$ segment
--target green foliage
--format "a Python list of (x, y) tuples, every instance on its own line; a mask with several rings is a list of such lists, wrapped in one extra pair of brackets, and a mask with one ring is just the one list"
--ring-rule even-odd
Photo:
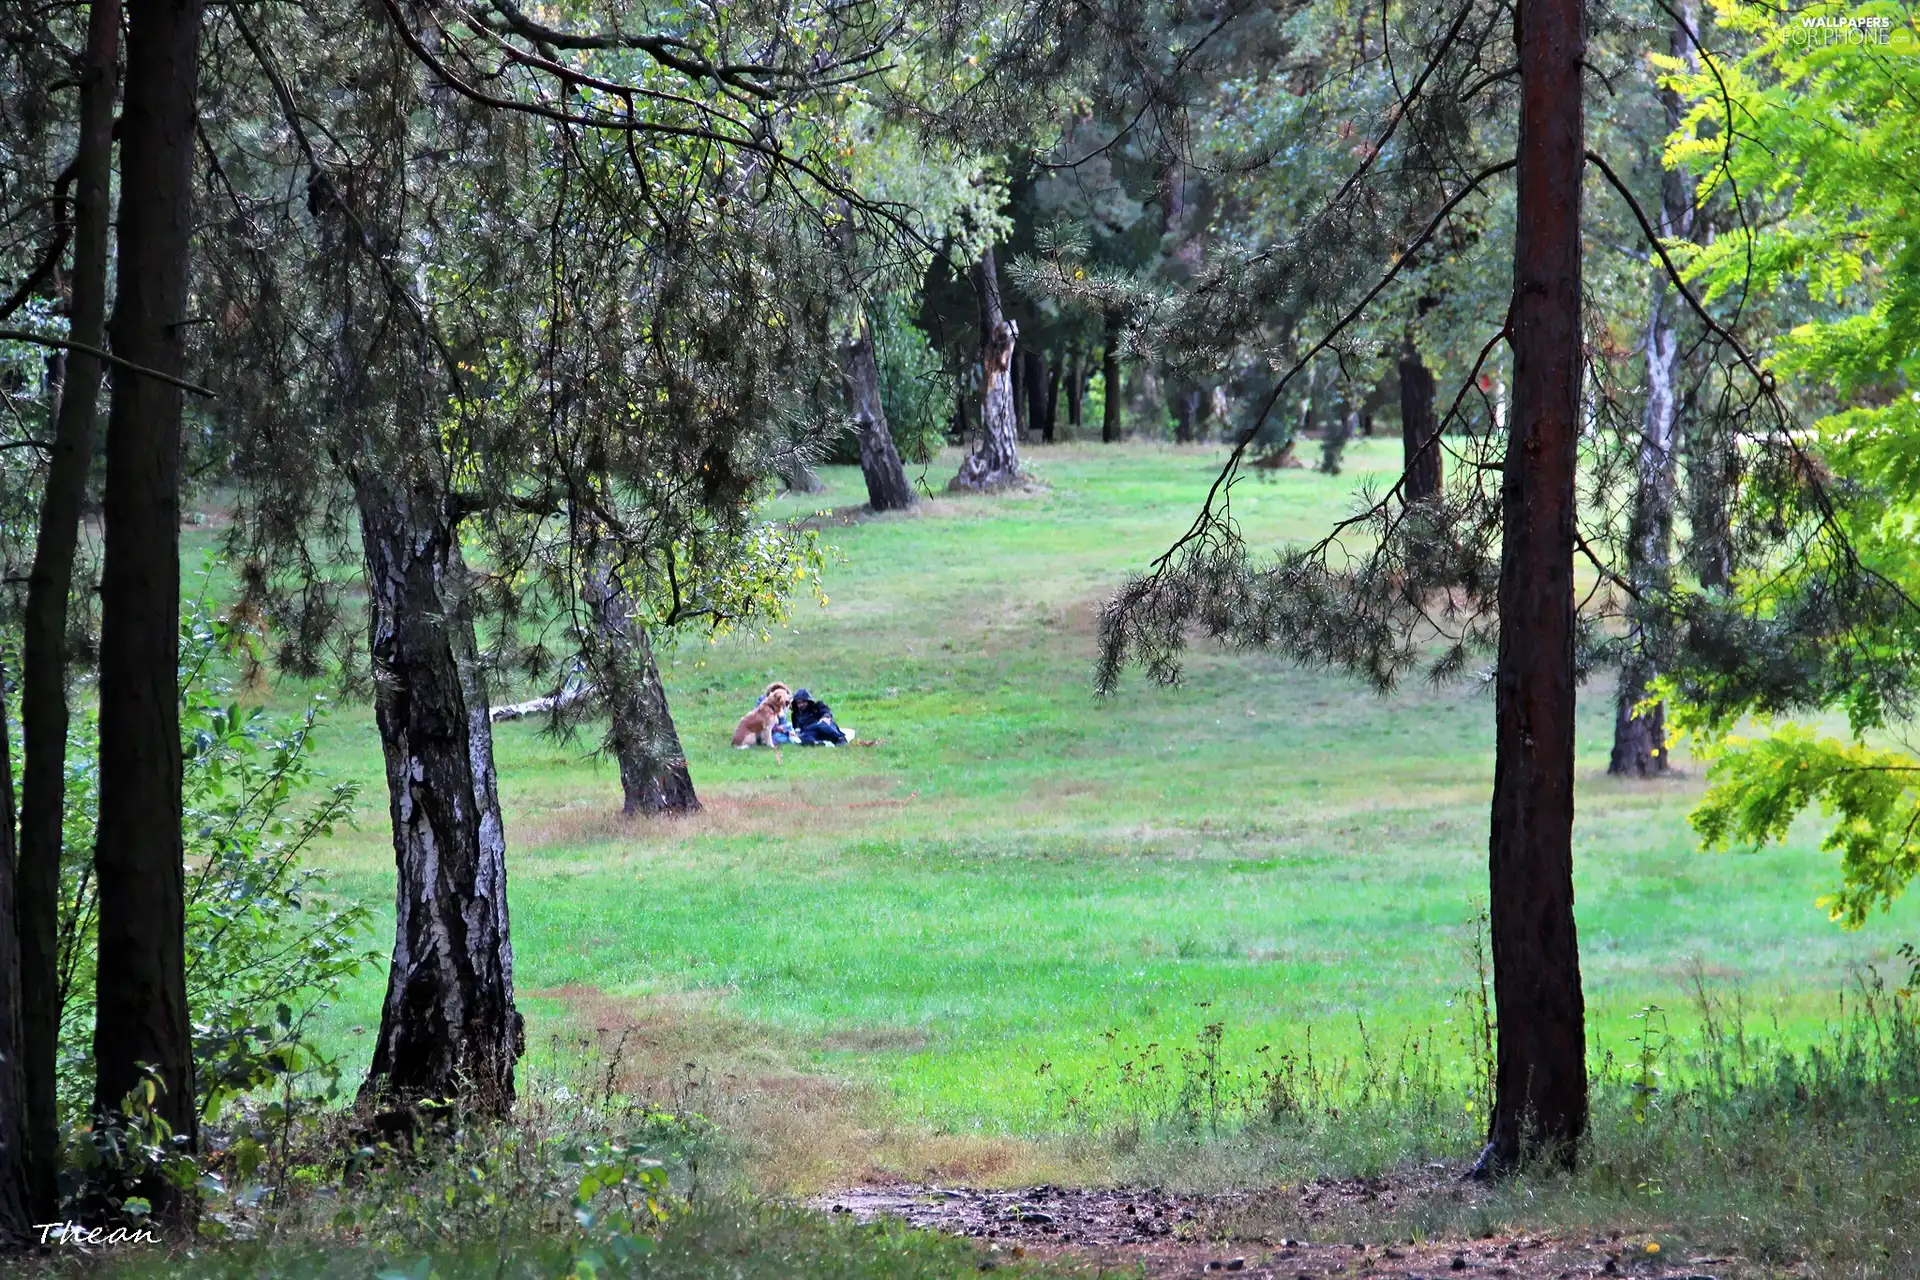
[[(195, 608), (182, 613), (182, 707), (187, 977), (201, 1110), (212, 1118), (227, 1100), (278, 1079), (308, 1072), (336, 1087), (338, 1067), (314, 1049), (310, 1024), (342, 983), (379, 957), (362, 949), (371, 921), (364, 906), (329, 904), (322, 873), (299, 865), (310, 843), (350, 820), (359, 782), (322, 783), (312, 758), (313, 735), (324, 705), (316, 698), (298, 718), (280, 718), (221, 699), (228, 689), (212, 670), (251, 637)], [(61, 912), (62, 995), (59, 1081), (63, 1113), (77, 1130), (85, 1126), (91, 1106), (95, 912), (91, 859), (97, 811), (97, 715), (77, 717), (70, 737)]]
[(1712, 772), (1712, 785), (1691, 819), (1707, 849), (1723, 849), (1734, 843), (1755, 847), (1782, 840), (1799, 814), (1815, 804), (1833, 821), (1821, 847), (1840, 856), (1843, 886), (1820, 901), (1834, 919), (1854, 929), (1863, 924), (1873, 906), (1889, 907), (1920, 869), (1920, 847), (1914, 840), (1920, 825), (1920, 762), (1904, 752), (1844, 742), (1789, 723), (1757, 742), (1736, 741), (1720, 754)]
[(944, 442), (953, 399), (953, 382), (927, 338), (913, 320), (911, 307), (901, 298), (889, 298), (874, 314), (874, 336), (882, 399), (897, 447), (904, 462), (927, 465)]
[[(1779, 841), (1798, 814), (1816, 805), (1832, 823), (1822, 847), (1839, 855), (1843, 885), (1821, 901), (1836, 921), (1857, 928), (1874, 906), (1888, 905), (1920, 869), (1913, 836), (1920, 809), (1913, 785), (1920, 761), (1908, 751), (1868, 745), (1868, 734), (1908, 715), (1914, 659), (1920, 648), (1920, 565), (1912, 535), (1920, 506), (1920, 291), (1920, 206), (1909, 197), (1920, 134), (1920, 65), (1911, 10), (1894, 0), (1782, 10), (1743, 0), (1714, 0), (1714, 20), (1748, 50), (1689, 77), (1673, 59), (1657, 59), (1695, 105), (1666, 158), (1704, 175), (1701, 198), (1735, 190), (1771, 203), (1775, 216), (1743, 218), (1705, 245), (1674, 246), (1707, 299), (1795, 298), (1803, 319), (1764, 354), (1787, 399), (1817, 421), (1784, 461), (1785, 483), (1763, 477), (1755, 488), (1772, 507), (1759, 522), (1812, 518), (1848, 544), (1839, 587), (1823, 579), (1816, 558), (1787, 554), (1739, 586), (1748, 623), (1725, 634), (1764, 673), (1758, 681), (1702, 679), (1675, 691), (1694, 702), (1677, 717), (1714, 754), (1710, 789), (1693, 821), (1709, 848)], [(1850, 743), (1786, 722), (1757, 743), (1727, 737), (1744, 713), (1770, 716), (1831, 707), (1846, 711)], [(1809, 481), (1831, 495), (1832, 511), (1793, 495)]]

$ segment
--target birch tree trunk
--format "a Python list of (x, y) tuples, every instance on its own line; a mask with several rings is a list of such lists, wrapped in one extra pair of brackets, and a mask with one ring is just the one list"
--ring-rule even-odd
[(1011, 366), (1016, 350), (1018, 326), (1003, 317), (994, 251), (988, 247), (972, 270), (979, 299), (982, 342), (983, 399), (981, 436), (950, 483), (950, 489), (984, 491), (1005, 487), (1022, 481), (1017, 443), (1019, 430), (1011, 383)]
[(861, 466), (873, 511), (906, 510), (918, 501), (906, 474), (888, 424), (879, 389), (879, 373), (870, 326), (863, 317), (858, 331), (842, 350), (842, 365), (847, 399), (856, 424)]
[[(1657, 273), (1651, 302), (1646, 355), (1648, 393), (1636, 461), (1636, 486), (1628, 531), (1626, 576), (1639, 598), (1629, 603), (1627, 649), (1616, 691), (1616, 724), (1608, 772), (1616, 775), (1653, 776), (1669, 770), (1663, 704), (1640, 707), (1659, 672), (1660, 610), (1671, 585), (1673, 527), (1676, 498), (1676, 383), (1679, 370), (1679, 338), (1675, 301), (1668, 279)], [(1685, 171), (1669, 169), (1663, 175), (1659, 232), (1663, 238), (1685, 237), (1691, 232), (1693, 186)], [(1670, 34), (1670, 52), (1694, 71), (1699, 62), (1687, 32), (1693, 21), (1691, 0), (1679, 0), (1676, 23)], [(1680, 127), (1685, 107), (1676, 90), (1661, 89), (1667, 137)]]
[(1503, 479), (1503, 542), (1498, 599), (1500, 631), (1496, 672), (1496, 758), (1490, 833), (1490, 928), (1497, 1019), (1495, 1100), (1487, 1144), (1476, 1169), (1483, 1175), (1510, 1172), (1532, 1151), (1572, 1163), (1587, 1126), (1586, 1047), (1572, 880), (1575, 682), (1573, 566), (1578, 435), (1581, 423), (1581, 196), (1584, 161), (1582, 79), (1585, 34), (1583, 0), (1521, 0), (1519, 19), (1520, 108), (1514, 289), (1509, 340), (1513, 354), (1514, 398)]
[(610, 717), (608, 744), (618, 761), (623, 793), (623, 812), (629, 816), (692, 812), (701, 808), (671, 713), (646, 629), (632, 616), (629, 600), (616, 575), (602, 562), (590, 569), (584, 594), (592, 618), (586, 645), (589, 669)]
[(353, 467), (371, 605), (370, 640), (376, 714), (385, 760), (397, 871), (396, 938), (378, 1039), (360, 1098), (364, 1104), (399, 1107), (449, 1097), (486, 1114), (504, 1114), (514, 1101), (514, 1063), (524, 1044), (523, 1021), (514, 1006), (504, 847), (485, 687), (480, 675), (465, 570), (445, 493), (435, 480), (402, 476), (363, 459)]
[[(34, 1221), (53, 1221), (58, 1213), (58, 1136), (56, 1070), (59, 1016), (58, 911), (63, 835), (69, 675), (68, 622), (80, 522), (92, 460), (102, 365), (99, 358), (75, 349), (66, 356), (22, 622), (22, 704), (23, 767), (17, 881), (24, 1093), (27, 1153), (23, 1194)], [(94, 0), (89, 9), (88, 44), (80, 75), (78, 142), (73, 166), (74, 242), (69, 317), (71, 339), (96, 348), (104, 346), (111, 208), (112, 141), (120, 22), (119, 0)]]
[[(107, 432), (99, 683), (99, 815), (94, 856), (98, 889), (94, 1104), (97, 1113), (112, 1117), (149, 1070), (163, 1082), (154, 1110), (190, 1148), (197, 1147), (197, 1109), (185, 977), (182, 763), (178, 686), (181, 391), (176, 386), (122, 369), (115, 376)], [(182, 373), (193, 209), (192, 175), (202, 0), (134, 0), (128, 5), (116, 294), (109, 330), (112, 352), (131, 362), (177, 377)], [(143, 1190), (160, 1215), (177, 1211), (179, 1192), (157, 1177)]]

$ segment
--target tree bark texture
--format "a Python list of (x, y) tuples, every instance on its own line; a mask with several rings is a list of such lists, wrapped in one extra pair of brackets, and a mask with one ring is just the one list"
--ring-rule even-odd
[(1575, 680), (1573, 568), (1577, 440), (1581, 419), (1581, 188), (1584, 159), (1582, 87), (1584, 0), (1522, 0), (1519, 17), (1521, 108), (1518, 152), (1516, 257), (1510, 340), (1514, 361), (1514, 395), (1503, 480), (1503, 543), (1498, 599), (1501, 626), (1496, 673), (1496, 757), (1490, 840), (1490, 930), (1498, 1024), (1495, 1102), (1481, 1172), (1504, 1173), (1534, 1151), (1571, 1163), (1587, 1123), (1584, 1014), (1575, 923), (1572, 869)]
[(623, 792), (623, 811), (627, 816), (693, 812), (701, 808), (671, 713), (647, 631), (631, 614), (629, 598), (615, 574), (604, 564), (591, 566), (583, 592), (591, 617), (586, 646), (589, 666), (610, 716), (608, 743), (618, 762)]
[(917, 502), (892, 436), (880, 393), (879, 374), (870, 325), (863, 319), (856, 335), (842, 348), (842, 364), (847, 400), (856, 424), (861, 466), (873, 511), (905, 510)]
[(361, 1102), (392, 1107), (452, 1097), (481, 1112), (504, 1114), (514, 1101), (514, 1063), (523, 1045), (523, 1027), (514, 1005), (504, 846), (486, 693), (478, 668), (466, 574), (443, 490), (434, 480), (399, 476), (363, 462), (353, 468), (371, 606), (370, 638), (376, 717), (384, 750), (397, 871), (396, 940), (378, 1038)]
[(30, 1223), (55, 1219), (38, 1215), (32, 1202), (24, 1061), (24, 1027), (19, 937), (16, 927), (18, 901), (15, 871), (14, 824), (12, 776), (4, 702), (4, 681), (0, 681), (0, 1255), (18, 1251), (28, 1246)]
[(1122, 373), (1120, 356), (1121, 324), (1117, 314), (1109, 313), (1105, 319), (1102, 365), (1104, 396), (1102, 435), (1102, 443), (1117, 443), (1123, 434), (1123, 404)]
[[(93, 456), (102, 361), (76, 349), (63, 362), (57, 413), (22, 621), (22, 710), (23, 766), (17, 883), (27, 1148), (25, 1198), (35, 1221), (54, 1221), (58, 1211), (58, 1140), (55, 1078), (59, 1021), (58, 918), (63, 832), (69, 676), (68, 633), (70, 597), (80, 523)], [(120, 7), (118, 0), (93, 0), (89, 11), (88, 42), (79, 91), (79, 134), (73, 169), (74, 233), (69, 318), (71, 340), (94, 348), (104, 347), (111, 206), (112, 133), (117, 90)]]
[(1430, 501), (1438, 498), (1443, 482), (1443, 459), (1437, 436), (1435, 416), (1435, 379), (1410, 339), (1403, 346), (1398, 365), (1399, 373), (1405, 480), (1404, 495), (1406, 503)]
[[(96, 840), (98, 918), (95, 1110), (111, 1116), (151, 1068), (164, 1086), (153, 1107), (177, 1135), (197, 1144), (197, 1109), (185, 981), (181, 747), (178, 688), (181, 390), (122, 368), (115, 376), (107, 431), (99, 695), (99, 817)], [(202, 0), (133, 0), (128, 6), (126, 79), (122, 120), (117, 289), (108, 335), (115, 355), (175, 377), (182, 375), (193, 201), (191, 180)], [(167, 1187), (154, 1187), (156, 1211), (169, 1212), (173, 1202)]]
[[(1659, 673), (1660, 613), (1671, 586), (1673, 528), (1676, 499), (1677, 378), (1680, 370), (1677, 307), (1666, 275), (1657, 273), (1650, 308), (1646, 354), (1648, 393), (1636, 461), (1636, 485), (1628, 530), (1626, 575), (1639, 597), (1629, 603), (1627, 648), (1616, 692), (1616, 725), (1608, 772), (1618, 775), (1653, 776), (1669, 771), (1663, 704), (1656, 703), (1637, 711)], [(1683, 170), (1669, 169), (1663, 175), (1659, 231), (1663, 238), (1687, 237), (1691, 230), (1694, 197), (1691, 180)], [(1681, 0), (1670, 39), (1671, 54), (1696, 71), (1698, 58), (1687, 32), (1693, 21), (1690, 0)], [(1681, 126), (1685, 106), (1676, 90), (1660, 90), (1668, 137)]]
[(1023, 479), (1018, 453), (1018, 426), (1010, 372), (1017, 350), (1018, 326), (1003, 315), (994, 251), (989, 246), (972, 269), (980, 308), (983, 386), (981, 433), (950, 485), (950, 489), (984, 491), (1019, 483)]

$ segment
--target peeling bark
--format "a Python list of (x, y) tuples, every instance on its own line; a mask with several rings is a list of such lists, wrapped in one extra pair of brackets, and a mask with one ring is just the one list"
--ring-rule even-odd
[(857, 427), (860, 462), (873, 511), (905, 510), (917, 502), (893, 439), (880, 395), (879, 374), (870, 327), (863, 318), (857, 333), (842, 348), (842, 365), (847, 399)]
[[(1626, 576), (1639, 598), (1629, 604), (1627, 649), (1616, 691), (1616, 725), (1608, 772), (1616, 775), (1653, 776), (1669, 771), (1663, 704), (1640, 708), (1659, 673), (1659, 612), (1671, 586), (1673, 529), (1676, 500), (1676, 383), (1680, 366), (1676, 300), (1665, 275), (1657, 275), (1651, 303), (1646, 354), (1648, 393), (1636, 461), (1636, 486), (1628, 531)], [(1693, 215), (1692, 182), (1683, 170), (1667, 170), (1663, 176), (1659, 231), (1663, 239), (1689, 236)], [(1687, 32), (1693, 21), (1691, 0), (1680, 0), (1669, 48), (1674, 56), (1696, 71), (1699, 61)], [(1681, 126), (1685, 105), (1674, 89), (1660, 90), (1668, 136)]]
[(398, 875), (395, 948), (372, 1065), (359, 1093), (363, 1104), (403, 1107), (451, 1098), (485, 1113), (504, 1114), (514, 1101), (514, 1062), (524, 1046), (523, 1023), (514, 1006), (504, 847), (486, 693), (478, 662), (465, 569), (443, 491), (432, 479), (399, 476), (363, 459), (352, 468), (371, 605), (370, 646)]
[(1018, 326), (1003, 317), (994, 251), (988, 247), (972, 270), (979, 299), (982, 342), (983, 397), (981, 434), (950, 484), (950, 489), (984, 491), (1021, 483), (1024, 479), (1019, 463), (1017, 417), (1011, 383), (1011, 366), (1017, 350)]
[(1575, 678), (1573, 566), (1578, 436), (1581, 424), (1581, 199), (1584, 162), (1582, 80), (1585, 34), (1583, 0), (1522, 0), (1518, 19), (1521, 87), (1514, 286), (1509, 343), (1513, 352), (1514, 397), (1503, 479), (1503, 538), (1498, 600), (1500, 631), (1496, 672), (1496, 758), (1490, 833), (1490, 928), (1497, 1019), (1495, 1103), (1478, 1173), (1507, 1173), (1534, 1151), (1571, 1164), (1587, 1126), (1586, 1045), (1572, 878)]

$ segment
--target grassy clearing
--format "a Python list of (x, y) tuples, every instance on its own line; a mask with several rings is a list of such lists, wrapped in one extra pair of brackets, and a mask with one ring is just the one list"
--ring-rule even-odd
[[(1301, 671), (1264, 655), (1197, 652), (1181, 689), (1131, 684), (1105, 705), (1088, 690), (1095, 609), (1114, 586), (1183, 528), (1220, 459), (1217, 450), (1073, 445), (1034, 451), (1044, 492), (986, 500), (940, 498), (910, 517), (821, 520), (843, 558), (827, 578), (831, 603), (768, 639), (682, 640), (666, 677), (707, 813), (684, 821), (624, 823), (613, 769), (522, 724), (502, 726), (497, 747), (508, 822), (518, 985), (544, 1059), (565, 1058), (601, 1028), (627, 1079), (742, 1118), (768, 1135), (756, 1181), (789, 1190), (885, 1171), (994, 1179), (1116, 1171), (1111, 1151), (1057, 1139), (1124, 1120), (1127, 1099), (1071, 1101), (1150, 1042), (1170, 1061), (1218, 1022), (1223, 1059), (1244, 1072), (1261, 1046), (1353, 1070), (1414, 1043), (1462, 1082), (1471, 1078), (1469, 926), (1483, 897), (1491, 706), (1479, 687), (1411, 688), (1382, 700), (1342, 676)], [(1628, 784), (1604, 777), (1611, 713), (1605, 684), (1589, 687), (1580, 723), (1579, 917), (1596, 1054), (1630, 1058), (1643, 1005), (1669, 1006), (1677, 1046), (1699, 1044), (1684, 994), (1697, 981), (1743, 994), (1757, 1024), (1790, 1045), (1814, 1039), (1847, 975), (1916, 933), (1913, 907), (1846, 935), (1811, 905), (1835, 871), (1808, 837), (1752, 857), (1699, 855), (1684, 822), (1700, 780)], [(346, 707), (331, 720), (322, 766), (367, 782), (364, 826), (318, 851), (340, 892), (385, 904), (392, 890), (377, 742), (366, 709)], [(1362, 442), (1338, 479), (1296, 470), (1242, 484), (1234, 507), (1249, 538), (1265, 544), (1313, 536), (1348, 505), (1354, 487), (1397, 463), (1397, 443)], [(733, 752), (726, 736), (759, 687), (772, 677), (812, 688), (873, 748)], [(379, 983), (367, 981), (331, 1016), (330, 1041), (357, 1062), (378, 1016)], [(777, 509), (851, 511), (864, 497), (856, 469), (827, 468), (828, 495)], [(1444, 1129), (1469, 1141), (1476, 1122), (1463, 1114)]]

